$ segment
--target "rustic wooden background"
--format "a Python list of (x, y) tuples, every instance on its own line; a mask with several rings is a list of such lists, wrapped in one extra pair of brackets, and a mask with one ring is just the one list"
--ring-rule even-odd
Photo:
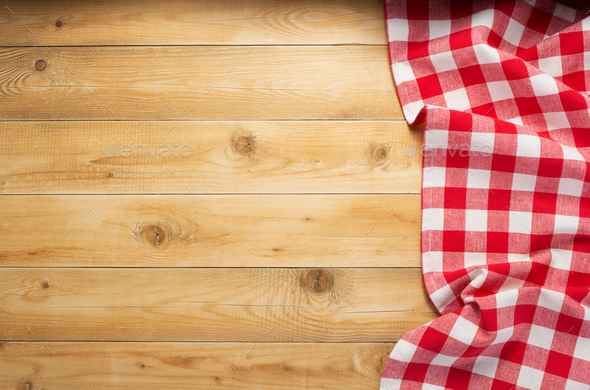
[[(184, 0), (3, 1), (0, 13), (0, 340), (0, 389), (377, 389), (382, 371), (393, 345), (404, 333), (438, 317), (424, 290), (420, 267), (420, 229), (421, 129), (410, 129), (403, 120), (390, 70), (383, 0), (252, 0), (182, 1)], [(121, 145), (172, 144), (192, 146), (190, 157), (112, 155)]]

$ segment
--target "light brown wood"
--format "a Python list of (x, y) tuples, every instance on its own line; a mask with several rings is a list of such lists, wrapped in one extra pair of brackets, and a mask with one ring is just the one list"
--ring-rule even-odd
[(54, 0), (41, 2), (3, 2), (0, 20), (0, 46), (145, 45), (265, 45), (290, 44), (387, 44), (383, 0), (305, 0), (241, 0), (193, 1), (171, 0), (164, 2), (153, 0), (146, 1), (134, 0), (119, 1), (113, 0), (66, 2)]
[(351, 195), (250, 195), (104, 196), (6, 196), (0, 204), (0, 229), (3, 233), (0, 242), (0, 265), (28, 267), (34, 266), (123, 267), (135, 266), (194, 267), (352, 267), (420, 267), (420, 232), (421, 216), (419, 195)]
[(319, 344), (239, 343), (71, 343), (38, 343), (6, 342), (0, 344), (0, 368), (3, 377), (0, 386), (2, 390), (24, 390), (59, 389), (63, 390), (94, 389), (126, 390), (139, 388), (156, 390), (185, 389), (234, 389), (302, 390), (306, 389), (347, 390), (378, 389), (383, 368), (394, 345), (366, 343), (358, 344), (324, 343)]
[(406, 332), (439, 317), (425, 293), (419, 268), (403, 269), (390, 268), (372, 269), (363, 268), (283, 269), (276, 268), (238, 269), (171, 269), (117, 269), (99, 268), (79, 269), (53, 268), (15, 269), (2, 269), (4, 277), (0, 281), (0, 305), (0, 340), (182, 341), (220, 341), (265, 342), (273, 341), (320, 342), (394, 342)]
[[(0, 48), (0, 61), (3, 65), (0, 75), (1, 95), (0, 120), (243, 120), (302, 119), (383, 120), (403, 119), (394, 89), (387, 46), (375, 46), (280, 46), (247, 48), (243, 47), (68, 47), (52, 49), (54, 55), (46, 47)], [(41, 72), (35, 66), (40, 59), (46, 62)]]
[[(0, 390), (257, 389), (376, 389), (393, 344), (405, 333), (439, 316), (424, 290), (420, 266), (420, 205), (422, 128), (410, 129), (404, 122), (391, 74), (383, 0), (208, 0), (63, 1), (0, 3), (0, 306)], [(163, 157), (160, 153), (173, 143), (192, 147), (190, 157)], [(121, 147), (126, 144), (138, 146), (141, 157), (121, 157)], [(151, 153), (137, 145), (149, 145)]]
[(416, 195), (244, 195), (111, 196), (10, 196), (0, 203), (0, 229), (3, 233), (0, 242), (0, 265), (28, 267), (34, 266), (133, 267), (141, 266), (178, 267), (420, 267), (420, 197)]
[(177, 121), (173, 122), (83, 122), (60, 121), (56, 122), (0, 122), (0, 194), (63, 193), (119, 194), (128, 193), (327, 193), (343, 192), (350, 193), (416, 193), (420, 191), (421, 171), (421, 154), (411, 147), (421, 144), (424, 131), (417, 129), (411, 130), (405, 122), (298, 121), (230, 122)]

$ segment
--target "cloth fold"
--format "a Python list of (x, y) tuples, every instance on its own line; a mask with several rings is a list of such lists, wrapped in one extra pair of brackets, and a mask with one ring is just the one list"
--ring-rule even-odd
[(404, 115), (410, 125), (424, 124), (422, 203), (422, 263), (425, 288), (442, 317), (404, 335), (394, 348), (383, 373), (381, 390), (412, 389), (590, 389), (590, 95), (590, 19), (583, 13), (549, 0), (481, 0), (470, 2), (455, 0), (387, 0), (385, 4), (392, 71)]

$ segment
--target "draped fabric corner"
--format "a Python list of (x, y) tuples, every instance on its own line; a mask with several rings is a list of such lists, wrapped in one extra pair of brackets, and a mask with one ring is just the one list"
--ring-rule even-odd
[(385, 4), (392, 71), (404, 115), (409, 124), (424, 124), (422, 203), (422, 264), (425, 287), (442, 317), (405, 334), (394, 348), (384, 370), (380, 390), (415, 389), (504, 389), (508, 390), (541, 389), (590, 390), (590, 98), (590, 16), (549, 0), (429, 0), (387, 0)]

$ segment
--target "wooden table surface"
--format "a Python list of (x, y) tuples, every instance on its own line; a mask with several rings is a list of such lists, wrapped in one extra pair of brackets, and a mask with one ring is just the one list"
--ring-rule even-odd
[(406, 332), (438, 317), (423, 288), (420, 265), (421, 128), (410, 128), (403, 119), (390, 70), (383, 0), (254, 0), (182, 1), (2, 1), (0, 12), (0, 341), (0, 389), (34, 390), (43, 389), (377, 389), (385, 363), (396, 341)]

